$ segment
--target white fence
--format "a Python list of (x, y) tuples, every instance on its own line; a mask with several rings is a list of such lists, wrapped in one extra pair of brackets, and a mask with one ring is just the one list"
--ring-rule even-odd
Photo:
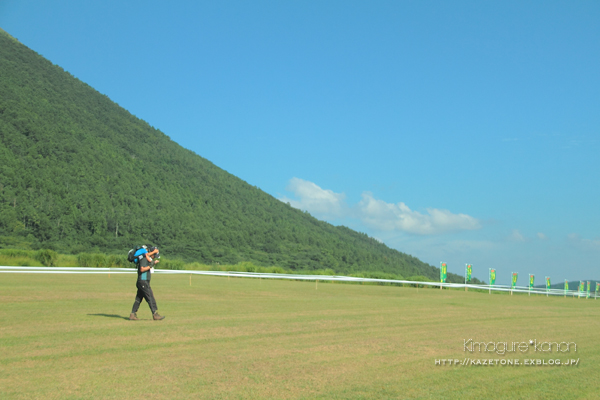
[[(270, 279), (278, 279), (320, 281), (362, 282), (419, 285), (446, 288), (469, 288), (490, 291), (509, 292), (558, 296), (587, 297), (587, 293), (571, 290), (536, 288), (529, 289), (529, 287), (517, 286), (513, 289), (511, 286), (501, 285), (485, 285), (431, 282), (385, 279), (365, 278), (345, 276), (287, 274), (226, 271), (207, 271), (154, 269), (154, 274), (170, 274), (203, 275), (229, 277), (236, 277)], [(26, 273), (49, 274), (135, 274), (137, 270), (130, 268), (95, 268), (73, 267), (69, 268), (53, 267), (30, 267), (0, 266), (0, 273)], [(596, 292), (589, 297), (596, 298)]]

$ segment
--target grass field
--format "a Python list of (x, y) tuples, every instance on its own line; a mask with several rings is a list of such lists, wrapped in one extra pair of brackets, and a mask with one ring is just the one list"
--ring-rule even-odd
[[(164, 321), (152, 321), (148, 306), (144, 301), (135, 322), (127, 320), (135, 294), (135, 275), (68, 275), (0, 274), (0, 399), (126, 399), (409, 399), (598, 399), (598, 378), (600, 371), (600, 301), (570, 298), (482, 293), (386, 286), (338, 284), (307, 282), (193, 276), (191, 287), (188, 275), (154, 275), (152, 285)], [(504, 354), (464, 351), (464, 340), (484, 342), (520, 342), (527, 341), (575, 342), (578, 351), (545, 353), (535, 352)], [(578, 366), (462, 366), (436, 365), (436, 359), (477, 359), (561, 359), (579, 359)]]

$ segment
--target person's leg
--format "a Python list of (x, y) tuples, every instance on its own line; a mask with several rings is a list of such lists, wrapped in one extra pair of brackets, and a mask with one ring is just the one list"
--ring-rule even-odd
[(157, 308), (153, 293), (148, 282), (146, 281), (139, 281), (141, 282), (139, 286), (140, 289), (143, 294), (144, 299), (146, 300), (153, 314), (157, 311)]
[(141, 302), (144, 297), (143, 292), (139, 287), (139, 283), (136, 283), (137, 291), (135, 300), (132, 309), (130, 316), (130, 320), (138, 320), (137, 316), (137, 312), (141, 303)]
[(157, 305), (153, 292), (149, 284), (148, 286), (148, 298), (147, 300), (149, 304), (151, 310), (153, 314), (155, 314), (158, 308)]
[(138, 288), (135, 299), (132, 309), (132, 313), (136, 313), (138, 310), (140, 306), (141, 302), (144, 297), (144, 293), (143, 292), (139, 287), (137, 283), (136, 285)]
[(157, 306), (156, 301), (154, 297), (153, 292), (148, 282), (144, 286), (144, 297), (148, 303), (150, 308), (153, 315), (153, 319), (156, 320), (160, 320), (164, 319), (164, 316), (159, 315), (157, 311)]

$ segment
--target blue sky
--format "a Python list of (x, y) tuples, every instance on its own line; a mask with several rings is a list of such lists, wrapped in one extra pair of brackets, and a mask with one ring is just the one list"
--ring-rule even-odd
[(55, 1), (1, 0), (0, 27), (20, 41), (204, 158), (272, 195), (329, 222), (348, 226), (436, 266), (447, 261), (449, 271), (463, 275), (465, 263), (473, 264), (473, 276), (487, 280), (489, 267), (497, 269), (498, 283), (508, 284), (511, 272), (519, 272), (519, 284), (527, 284), (527, 274), (534, 273), (539, 284), (549, 275), (555, 284), (565, 279), (599, 279), (600, 231), (598, 164), (600, 145), (600, 2), (502, 1), (184, 1)]

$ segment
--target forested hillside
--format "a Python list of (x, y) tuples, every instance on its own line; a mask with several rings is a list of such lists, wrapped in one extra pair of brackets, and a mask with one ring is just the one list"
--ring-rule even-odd
[(293, 208), (221, 169), (205, 159), (173, 142), (167, 136), (131, 114), (100, 93), (42, 57), (0, 30), (0, 247), (49, 248), (70, 254), (94, 250), (125, 253), (133, 244), (148, 243), (161, 246), (163, 253), (206, 263), (235, 263), (248, 260), (259, 265), (279, 265), (285, 268), (306, 270), (329, 268), (339, 273), (358, 271), (381, 271), (405, 276), (422, 275), (438, 280), (440, 270), (415, 258), (392, 249), (367, 236), (344, 227), (335, 227)]

